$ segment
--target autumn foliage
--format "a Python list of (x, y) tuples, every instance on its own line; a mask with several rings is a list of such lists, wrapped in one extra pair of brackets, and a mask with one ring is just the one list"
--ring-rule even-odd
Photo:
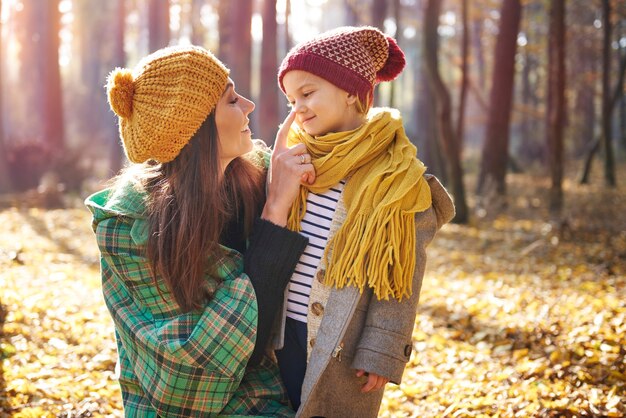
[[(468, 226), (448, 225), (442, 230), (429, 249), (430, 256), (413, 341), (415, 351), (400, 386), (388, 385), (380, 417), (618, 417), (626, 415), (626, 195), (624, 185), (608, 191), (601, 186), (580, 186), (565, 180), (565, 207), (562, 217), (551, 219), (547, 211), (548, 179), (513, 174), (509, 179), (509, 208), (494, 219), (476, 218)], [(87, 210), (80, 208), (45, 211), (40, 208), (10, 208), (0, 210), (0, 281), (1, 333), (0, 416), (27, 417), (122, 417), (121, 395), (114, 377), (115, 349), (112, 325), (100, 293), (98, 255)]]

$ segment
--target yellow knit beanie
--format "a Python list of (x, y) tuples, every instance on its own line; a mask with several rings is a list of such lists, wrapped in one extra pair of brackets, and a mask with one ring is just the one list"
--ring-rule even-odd
[(215, 108), (228, 82), (229, 70), (210, 52), (197, 46), (175, 46), (161, 49), (147, 56), (133, 70), (117, 68), (109, 74), (107, 81), (107, 92), (110, 107), (119, 117), (119, 129), (125, 152), (129, 160), (136, 163), (141, 163), (151, 159), (161, 162), (168, 162), (174, 159), (197, 131), (206, 118)]

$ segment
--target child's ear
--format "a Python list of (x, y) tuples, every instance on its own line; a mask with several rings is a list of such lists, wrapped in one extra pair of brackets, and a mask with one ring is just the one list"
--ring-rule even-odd
[(346, 101), (347, 105), (350, 106), (355, 104), (357, 100), (357, 96), (353, 94), (348, 93)]

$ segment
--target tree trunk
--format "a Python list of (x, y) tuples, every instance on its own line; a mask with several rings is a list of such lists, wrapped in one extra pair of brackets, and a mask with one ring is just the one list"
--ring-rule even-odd
[(427, 67), (427, 73), (433, 87), (435, 102), (437, 110), (437, 118), (440, 136), (445, 154), (447, 158), (448, 175), (450, 184), (450, 189), (455, 199), (456, 213), (454, 223), (467, 223), (469, 217), (463, 181), (463, 174), (460, 157), (459, 141), (455, 134), (452, 121), (452, 106), (449, 93), (440, 76), (438, 61), (438, 24), (441, 11), (441, 0), (428, 0), (426, 7), (424, 22), (424, 60)]
[(563, 192), (562, 188), (563, 170), (563, 132), (565, 120), (565, 0), (551, 0), (550, 7), (550, 17), (548, 59), (548, 86), (547, 109), (547, 141), (549, 158), (548, 158), (551, 175), (550, 201), (549, 206), (551, 211), (560, 213), (563, 206)]
[(346, 18), (345, 16), (346, 25), (353, 26), (357, 26), (359, 22), (358, 16), (354, 8), (354, 5), (352, 4), (352, 0), (343, 0), (344, 2), (344, 7)]
[(230, 18), (233, 2), (229, 1), (218, 1), (218, 28), (219, 38), (218, 57), (224, 62), (228, 62), (229, 51), (230, 51), (232, 42), (231, 38), (231, 27)]
[(45, 8), (45, 14), (43, 35), (43, 41), (38, 43), (41, 48), (38, 52), (43, 59), (38, 70), (41, 75), (42, 82), (41, 101), (43, 105), (43, 138), (54, 154), (61, 155), (64, 149), (64, 130), (62, 88), (59, 63), (60, 31), (60, 21), (59, 0), (50, 0), (43, 3)]
[(202, 14), (202, 9), (205, 4), (205, 0), (191, 0), (191, 14), (190, 18), (191, 22), (191, 43), (200, 46), (204, 46), (205, 42), (206, 29), (203, 25), (201, 20)]
[(418, 147), (418, 154), (428, 168), (429, 172), (437, 176), (444, 184), (448, 184), (448, 178), (447, 171), (441, 150), (438, 130), (436, 124), (436, 113), (432, 105), (434, 99), (432, 89), (425, 64), (422, 59), (422, 63), (419, 67), (419, 71), (416, 71), (415, 84), (420, 87), (417, 93), (416, 119), (417, 123), (416, 136), (416, 144)]
[(483, 145), (481, 167), (477, 187), (477, 194), (484, 197), (493, 192), (502, 198), (506, 193), (506, 185), (505, 181), (509, 140), (509, 130), (512, 106), (517, 38), (521, 17), (521, 7), (520, 0), (503, 0), (498, 37), (496, 42), (492, 85), (490, 99), (490, 106), (485, 140)]
[(459, 145), (459, 153), (462, 154), (463, 145), (464, 131), (465, 113), (466, 101), (469, 79), (469, 68), (468, 64), (470, 39), (468, 20), (468, 0), (461, 0), (462, 32), (462, 40), (461, 55), (462, 59), (461, 66), (462, 77), (458, 108), (458, 116), (456, 130), (456, 135)]
[[(626, 56), (622, 58), (618, 74), (618, 81), (615, 86), (615, 90), (611, 95), (610, 88), (610, 81), (609, 77), (611, 44), (610, 7), (609, 1), (603, 1), (603, 25), (604, 29), (603, 40), (602, 63), (602, 101), (601, 130), (600, 137), (594, 139), (588, 149), (580, 179), (580, 184), (588, 184), (594, 155), (600, 150), (603, 144), (605, 149), (605, 160), (605, 180), (610, 186), (611, 174), (610, 166), (607, 162), (612, 162), (612, 148), (610, 143), (611, 127), (611, 117), (615, 104), (621, 94), (620, 90), (626, 68)], [(612, 177), (615, 185), (615, 175), (613, 166)]]
[[(582, 156), (593, 141), (594, 137), (594, 128), (596, 124), (595, 98), (596, 86), (595, 80), (583, 75), (588, 74), (595, 73), (597, 65), (597, 59), (595, 52), (589, 48), (585, 47), (580, 53), (578, 66), (582, 72), (582, 76), (579, 77), (579, 84), (576, 90), (576, 99), (574, 109), (575, 114), (581, 115), (580, 120), (571, 120), (574, 124), (574, 137), (576, 145), (576, 151), (575, 155), (578, 157)], [(576, 44), (572, 41), (572, 45)]]
[(481, 90), (481, 93), (485, 94), (484, 93), (486, 89), (486, 77), (487, 79), (486, 71), (486, 67), (484, 55), (484, 50), (482, 40), (483, 26), (484, 22), (482, 18), (476, 19), (473, 23), (473, 34), (472, 38), (473, 44), (473, 49), (475, 53), (477, 68), (477, 72), (478, 84)]
[(382, 31), (385, 32), (384, 23), (387, 12), (387, 0), (373, 0), (371, 7), (371, 18), (372, 26), (376, 27)]
[[(12, 188), (10, 180), (7, 159), (7, 152), (5, 144), (4, 129), (3, 99), (3, 82), (2, 77), (4, 68), (3, 67), (4, 62), (3, 55), (4, 52), (2, 48), (5, 44), (3, 39), (1, 39), (2, 29), (2, 23), (0, 19), (0, 194), (10, 192)], [(0, 0), (0, 10), (2, 10), (2, 0)]]
[(604, 162), (604, 170), (605, 184), (612, 187), (616, 186), (614, 157), (613, 156), (611, 122), (612, 106), (610, 92), (610, 82), (611, 60), (610, 61), (612, 29), (610, 0), (602, 0), (603, 12), (603, 26), (604, 30), (603, 53), (602, 95), (602, 133), (605, 159)]
[[(531, 74), (533, 68), (529, 48), (526, 48), (523, 53), (524, 59), (521, 75), (521, 100), (524, 107), (528, 108), (532, 106), (531, 102), (533, 93), (532, 90)], [(533, 135), (532, 122), (532, 117), (528, 115), (523, 115), (523, 118), (521, 122), (521, 132), (522, 136), (521, 141), (523, 143), (528, 143)], [(524, 153), (524, 157), (529, 157), (525, 151)], [(526, 147), (521, 146), (522, 150), (526, 150)]]
[[(125, 0), (117, 0), (115, 14), (116, 19), (114, 27), (113, 46), (113, 67), (125, 67), (126, 63), (126, 56), (124, 48), (126, 13), (125, 4)], [(112, 129), (110, 134), (111, 142), (111, 147), (109, 160), (110, 164), (110, 172), (114, 174), (118, 173), (122, 167), (125, 160), (125, 156), (119, 138), (117, 127), (116, 119), (112, 114), (110, 118)]]
[[(384, 32), (384, 23), (387, 11), (387, 7), (386, 0), (374, 0), (371, 2), (370, 15), (370, 19), (372, 26), (376, 27)], [(376, 84), (374, 92), (374, 105), (379, 107), (384, 106), (383, 96), (380, 93), (380, 86)]]
[[(402, 32), (403, 30), (401, 23), (401, 4), (400, 0), (393, 0), (393, 6), (394, 20), (396, 25), (395, 38), (398, 44), (401, 45)], [(390, 83), (389, 90), (389, 106), (393, 108), (398, 107), (397, 100), (397, 88), (398, 82), (393, 82), (395, 83)]]
[[(601, 135), (604, 135), (604, 119), (606, 116), (609, 120), (609, 133), (610, 131), (610, 120), (617, 101), (622, 94), (620, 90), (622, 85), (624, 82), (624, 78), (626, 74), (626, 54), (621, 60), (618, 75), (619, 79), (616, 85), (612, 95), (609, 96), (607, 109), (608, 115), (603, 114), (603, 131)], [(598, 152), (602, 141), (599, 138), (594, 140), (594, 141), (590, 147), (586, 157), (582, 175), (581, 174), (580, 184), (586, 184), (588, 183), (594, 155)], [(604, 88), (603, 91), (603, 110), (605, 107)]]
[(284, 38), (285, 54), (291, 49), (292, 45), (292, 41), (291, 39), (289, 23), (291, 14), (291, 0), (285, 0), (285, 13), (284, 34)]
[[(619, 117), (620, 139), (620, 145), (623, 151), (626, 151), (626, 95), (624, 95), (624, 90), (626, 87), (624, 78), (623, 73), (620, 77), (621, 82), (618, 85), (618, 91), (620, 92), (619, 103)], [(620, 47), (619, 49), (621, 61), (624, 62), (626, 61), (626, 45), (622, 45), (620, 42)], [(625, 35), (626, 24), (622, 24), (621, 27), (619, 39), (623, 39)]]
[(583, 169), (579, 183), (582, 184), (588, 184), (592, 166), (593, 157), (598, 151), (600, 147), (600, 138), (596, 138), (591, 144), (587, 153), (585, 160)]
[(276, 70), (278, 66), (277, 51), (277, 33), (276, 10), (276, 0), (264, 0), (263, 5), (263, 31), (261, 65), (261, 79), (260, 96), (262, 99), (259, 103), (260, 108), (259, 115), (260, 122), (258, 127), (261, 139), (271, 146), (274, 142), (274, 136), (277, 127), (280, 122), (279, 118), (278, 99), (278, 90), (276, 87)]
[[(621, 144), (622, 150), (626, 151), (626, 96), (622, 95), (620, 102), (620, 130)], [(626, 86), (622, 82), (621, 90), (623, 91)]]
[(251, 34), (251, 27), (253, 7), (253, 0), (240, 0), (236, 2), (232, 1), (220, 1), (218, 10), (219, 16), (219, 33), (220, 39), (219, 56), (221, 60), (225, 62), (232, 71), (230, 75), (234, 82), (237, 92), (242, 95), (251, 98), (252, 39)]
[(153, 52), (169, 45), (170, 37), (170, 30), (169, 25), (170, 19), (169, 0), (148, 0), (148, 25), (149, 47), (149, 52)]

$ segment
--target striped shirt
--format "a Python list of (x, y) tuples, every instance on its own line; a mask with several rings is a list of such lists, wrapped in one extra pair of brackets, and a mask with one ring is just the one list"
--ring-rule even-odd
[(319, 265), (327, 243), (332, 219), (336, 209), (337, 203), (345, 185), (345, 180), (322, 194), (308, 193), (306, 208), (306, 212), (301, 222), (301, 234), (309, 238), (309, 243), (297, 264), (295, 271), (290, 280), (288, 289), (287, 316), (298, 321), (307, 323), (307, 317), (309, 297), (316, 270)]

